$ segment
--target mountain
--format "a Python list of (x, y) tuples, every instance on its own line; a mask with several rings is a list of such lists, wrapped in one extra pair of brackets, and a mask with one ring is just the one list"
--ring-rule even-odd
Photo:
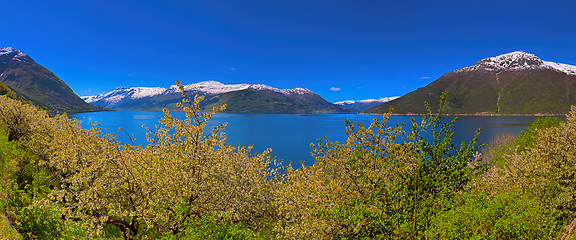
[(576, 66), (566, 64), (544, 61), (532, 54), (518, 51), (484, 59), (471, 66), (447, 73), (428, 85), (418, 89), (390, 102), (365, 110), (363, 113), (381, 113), (388, 112), (390, 108), (394, 108), (394, 113), (403, 114), (419, 114), (427, 112), (423, 103), (428, 101), (435, 112), (442, 92), (447, 91), (443, 113), (464, 114), (564, 114), (568, 112), (571, 105), (576, 105)]
[(75, 94), (70, 87), (50, 71), (37, 63), (30, 57), (18, 49), (8, 47), (6, 48), (0, 48), (0, 82), (12, 91), (21, 99), (29, 101), (38, 106), (48, 111), (52, 114), (56, 114), (65, 112), (70, 114), (75, 113), (92, 111), (96, 111), (97, 108), (87, 103)]
[(382, 104), (386, 102), (387, 102), (391, 101), (399, 97), (384, 97), (386, 98), (376, 99), (369, 99), (356, 101), (352, 100), (347, 100), (334, 103), (338, 105), (339, 105), (360, 111), (362, 111)]
[[(330, 113), (353, 112), (351, 109), (330, 103), (311, 91), (303, 88), (281, 89), (259, 84), (236, 84), (228, 85), (215, 81), (206, 81), (187, 85), (184, 87), (188, 95), (192, 97), (196, 94), (205, 96), (205, 100), (201, 103), (201, 107), (207, 108), (218, 105), (227, 104), (225, 112), (234, 113)], [(82, 97), (87, 103), (119, 110), (160, 110), (164, 108), (176, 110), (176, 103), (181, 101), (182, 97), (177, 87), (173, 85), (168, 88), (156, 87), (132, 87), (128, 88), (122, 87), (117, 88), (113, 91), (95, 96)]]

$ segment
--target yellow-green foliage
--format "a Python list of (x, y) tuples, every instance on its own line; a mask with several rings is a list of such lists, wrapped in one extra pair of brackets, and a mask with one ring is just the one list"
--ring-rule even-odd
[[(434, 215), (451, 205), (456, 192), (463, 190), (477, 169), (468, 164), (475, 161), (475, 137), (469, 144), (463, 143), (458, 149), (451, 144), (454, 121), (443, 125), (439, 115), (424, 117), (421, 123), (413, 122), (412, 131), (408, 135), (403, 131), (401, 125), (387, 126), (388, 115), (381, 121), (376, 120), (368, 127), (346, 123), (348, 136), (344, 143), (317, 140), (314, 150), (316, 163), (312, 166), (288, 171), (287, 183), (280, 188), (279, 205), (285, 222), (277, 228), (286, 238), (305, 239), (326, 239), (391, 238), (396, 239), (423, 238), (425, 231), (434, 224), (430, 221)], [(425, 136), (433, 136), (426, 140)]]
[(44, 134), (46, 121), (48, 121), (48, 115), (42, 111), (38, 111), (36, 107), (27, 104), (23, 104), (4, 95), (0, 95), (0, 128), (4, 129), (8, 134), (8, 140), (10, 141), (19, 140), (24, 138), (29, 141), (33, 134)]
[[(497, 148), (497, 153), (491, 168), (473, 184), (477, 189), (484, 192), (488, 196), (492, 196), (489, 201), (494, 201), (503, 194), (516, 194), (519, 201), (529, 201), (540, 207), (532, 212), (532, 219), (546, 215), (546, 225), (539, 228), (543, 230), (559, 231), (562, 225), (566, 224), (574, 218), (576, 210), (576, 109), (574, 106), (563, 123), (556, 119), (548, 118), (537, 120), (515, 140)], [(526, 227), (530, 219), (525, 219), (521, 224)]]
[(96, 125), (90, 130), (82, 129), (79, 122), (63, 117), (57, 118), (56, 128), (52, 138), (46, 145), (50, 154), (47, 164), (61, 175), (62, 187), (52, 193), (52, 201), (63, 204), (68, 219), (81, 218), (99, 231), (106, 224), (116, 225), (125, 235), (137, 235), (142, 228), (160, 235), (166, 233), (177, 234), (183, 231), (188, 222), (193, 222), (208, 216), (222, 222), (242, 222), (255, 232), (260, 231), (266, 221), (274, 215), (272, 188), (276, 180), (275, 164), (266, 151), (261, 154), (250, 154), (250, 148), (227, 145), (225, 135), (221, 131), (225, 125), (214, 127), (211, 133), (205, 134), (204, 129), (208, 120), (221, 109), (215, 108), (210, 112), (202, 113), (198, 105), (202, 98), (197, 96), (192, 103), (186, 97), (181, 105), (186, 114), (186, 120), (175, 119), (166, 109), (157, 130), (148, 135), (150, 144), (144, 148), (116, 142), (113, 136), (105, 133)]
[(576, 121), (576, 108), (573, 106), (565, 122), (560, 123), (558, 127), (553, 127), (541, 130), (534, 136), (536, 144), (529, 146), (523, 151), (518, 151), (503, 157), (507, 161), (502, 164), (496, 165), (486, 176), (486, 184), (495, 191), (502, 191), (512, 190), (531, 195), (536, 198), (552, 207), (567, 214), (573, 214), (576, 210)]
[(49, 186), (54, 184), (52, 173), (44, 167), (38, 165), (40, 158), (32, 149), (39, 149), (35, 142), (48, 134), (48, 126), (51, 120), (46, 113), (32, 106), (16, 100), (10, 99), (5, 96), (0, 96), (0, 131), (2, 132), (0, 140), (4, 147), (0, 151), (0, 156), (3, 162), (2, 177), (2, 202), (5, 202), (6, 210), (15, 228), (26, 238), (57, 238), (61, 236), (59, 227), (61, 226), (60, 215), (58, 211), (50, 206), (34, 205), (35, 201), (44, 199), (50, 190)]
[(433, 218), (434, 226), (427, 230), (426, 235), (432, 239), (546, 239), (556, 235), (555, 231), (557, 230), (554, 215), (549, 212), (545, 205), (529, 196), (520, 194), (515, 192), (506, 192), (495, 195), (485, 192), (473, 191), (460, 193), (458, 199), (453, 207), (445, 211), (440, 212)]
[[(9, 213), (21, 235), (30, 238), (95, 239), (105, 238), (172, 239), (424, 239), (438, 238), (491, 239), (534, 239), (560, 236), (561, 226), (573, 220), (576, 209), (576, 108), (572, 109), (566, 121), (556, 127), (544, 128), (531, 132), (530, 145), (507, 137), (493, 147), (484, 160), (475, 149), (475, 138), (457, 147), (451, 144), (455, 120), (447, 123), (441, 122), (439, 114), (425, 116), (420, 123), (412, 122), (412, 132), (404, 132), (401, 125), (387, 126), (388, 115), (366, 127), (346, 122), (348, 138), (343, 142), (321, 141), (312, 145), (316, 164), (295, 170), (287, 166), (285, 175), (277, 172), (279, 165), (268, 153), (251, 153), (249, 147), (227, 145), (223, 124), (205, 132), (208, 120), (222, 108), (203, 113), (198, 106), (203, 97), (185, 98), (179, 106), (186, 112), (186, 118), (182, 120), (175, 118), (166, 110), (159, 124), (148, 136), (149, 143), (146, 147), (120, 143), (101, 129), (97, 123), (90, 129), (83, 129), (78, 121), (65, 116), (49, 117), (44, 112), (0, 95), (0, 126), (13, 141), (0, 138), (0, 142), (19, 147), (25, 153), (3, 162), (1, 204), (8, 206)], [(6, 152), (0, 148), (0, 157), (6, 156)]]

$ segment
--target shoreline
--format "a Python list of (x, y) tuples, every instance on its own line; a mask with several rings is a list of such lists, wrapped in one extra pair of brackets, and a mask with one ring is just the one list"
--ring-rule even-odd
[[(461, 113), (459, 114), (441, 114), (441, 116), (463, 116), (484, 117), (540, 117), (551, 116), (562, 117), (566, 115), (568, 113), (564, 114), (551, 114), (553, 113), (547, 114), (542, 113), (532, 114), (493, 114), (481, 113), (465, 114)], [(414, 113), (404, 114), (395, 113), (391, 113), (390, 116), (426, 116), (427, 114)], [(356, 114), (371, 115), (383, 115), (387, 113), (381, 114), (383, 113), (365, 113), (359, 112)], [(437, 113), (431, 113), (434, 115)]]

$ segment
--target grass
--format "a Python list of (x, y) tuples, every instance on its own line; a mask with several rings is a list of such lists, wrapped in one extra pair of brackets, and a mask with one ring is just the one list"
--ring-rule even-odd
[(16, 143), (12, 143), (7, 141), (7, 134), (0, 128), (0, 239), (21, 239), (21, 237), (15, 229), (11, 226), (6, 217), (4, 209), (8, 202), (8, 197), (10, 193), (7, 191), (8, 185), (12, 179), (13, 173), (17, 167), (17, 163), (16, 159), (22, 155), (22, 152), (19, 148)]

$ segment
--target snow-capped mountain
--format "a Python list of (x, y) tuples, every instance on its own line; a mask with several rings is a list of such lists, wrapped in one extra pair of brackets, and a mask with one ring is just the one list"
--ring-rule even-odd
[[(30, 57), (24, 53), (20, 50), (16, 49), (12, 47), (7, 47), (3, 48), (0, 48), (0, 57), (6, 56), (10, 56), (10, 60), (11, 59), (15, 61), (27, 61), (27, 57), (28, 58)], [(7, 63), (4, 59), (2, 63)]]
[(496, 72), (501, 71), (512, 71), (535, 70), (548, 69), (565, 73), (569, 75), (576, 75), (576, 66), (566, 64), (547, 61), (543, 61), (535, 55), (520, 51), (517, 51), (484, 59), (469, 67), (464, 68), (454, 71), (457, 72), (484, 71), (492, 71)]
[(366, 113), (385, 113), (392, 107), (395, 113), (406, 114), (417, 114), (426, 113), (424, 102), (428, 102), (433, 109), (437, 109), (442, 92), (447, 92), (443, 113), (486, 114), (564, 114), (568, 112), (571, 105), (576, 105), (576, 66), (542, 60), (535, 55), (520, 51), (509, 53), (477, 61), (474, 65), (447, 73), (427, 86), (420, 88), (393, 101), (365, 110)]
[[(247, 112), (270, 113), (315, 113), (338, 112), (350, 112), (350, 109), (329, 103), (313, 92), (307, 89), (302, 88), (286, 89), (281, 89), (259, 84), (225, 84), (215, 81), (206, 81), (187, 85), (183, 87), (189, 95), (197, 94), (205, 96), (205, 101), (202, 103), (206, 106), (211, 105), (228, 104), (227, 112)], [(164, 108), (174, 109), (175, 104), (181, 100), (181, 95), (177, 85), (173, 85), (167, 88), (157, 87), (132, 87), (128, 88), (122, 87), (117, 88), (113, 91), (95, 96), (87, 96), (82, 98), (87, 102), (96, 105), (121, 110), (158, 110)]]
[[(214, 95), (243, 90), (250, 89), (262, 91), (271, 91), (286, 95), (292, 95), (315, 94), (311, 91), (303, 88), (285, 89), (280, 89), (260, 84), (231, 84), (227, 85), (217, 81), (205, 81), (202, 82), (185, 85), (184, 88), (187, 92), (202, 95)], [(86, 96), (81, 98), (89, 103), (104, 102), (106, 107), (110, 107), (112, 108), (118, 103), (125, 99), (129, 99), (131, 100), (143, 98), (176, 93), (180, 93), (178, 88), (176, 85), (172, 85), (168, 88), (156, 87), (119, 87), (112, 91), (94, 96)]]
[(147, 97), (151, 97), (165, 93), (167, 90), (166, 88), (156, 87), (133, 87), (129, 88), (123, 87), (119, 87), (114, 90), (110, 92), (101, 94), (94, 96), (85, 96), (81, 98), (88, 103), (102, 102), (105, 103), (103, 106), (111, 107), (125, 99), (138, 99)]
[(370, 108), (393, 100), (399, 98), (398, 96), (394, 97), (387, 97), (379, 99), (369, 99), (356, 101), (354, 100), (348, 100), (337, 102), (335, 104), (362, 111)]
[(8, 92), (3, 88), (8, 88), (12, 95), (20, 99), (28, 101), (54, 114), (66, 112), (70, 114), (98, 110), (93, 106), (88, 104), (78, 97), (66, 83), (60, 79), (52, 72), (34, 61), (31, 57), (20, 50), (10, 47), (0, 48), (0, 84), (1, 92)]

